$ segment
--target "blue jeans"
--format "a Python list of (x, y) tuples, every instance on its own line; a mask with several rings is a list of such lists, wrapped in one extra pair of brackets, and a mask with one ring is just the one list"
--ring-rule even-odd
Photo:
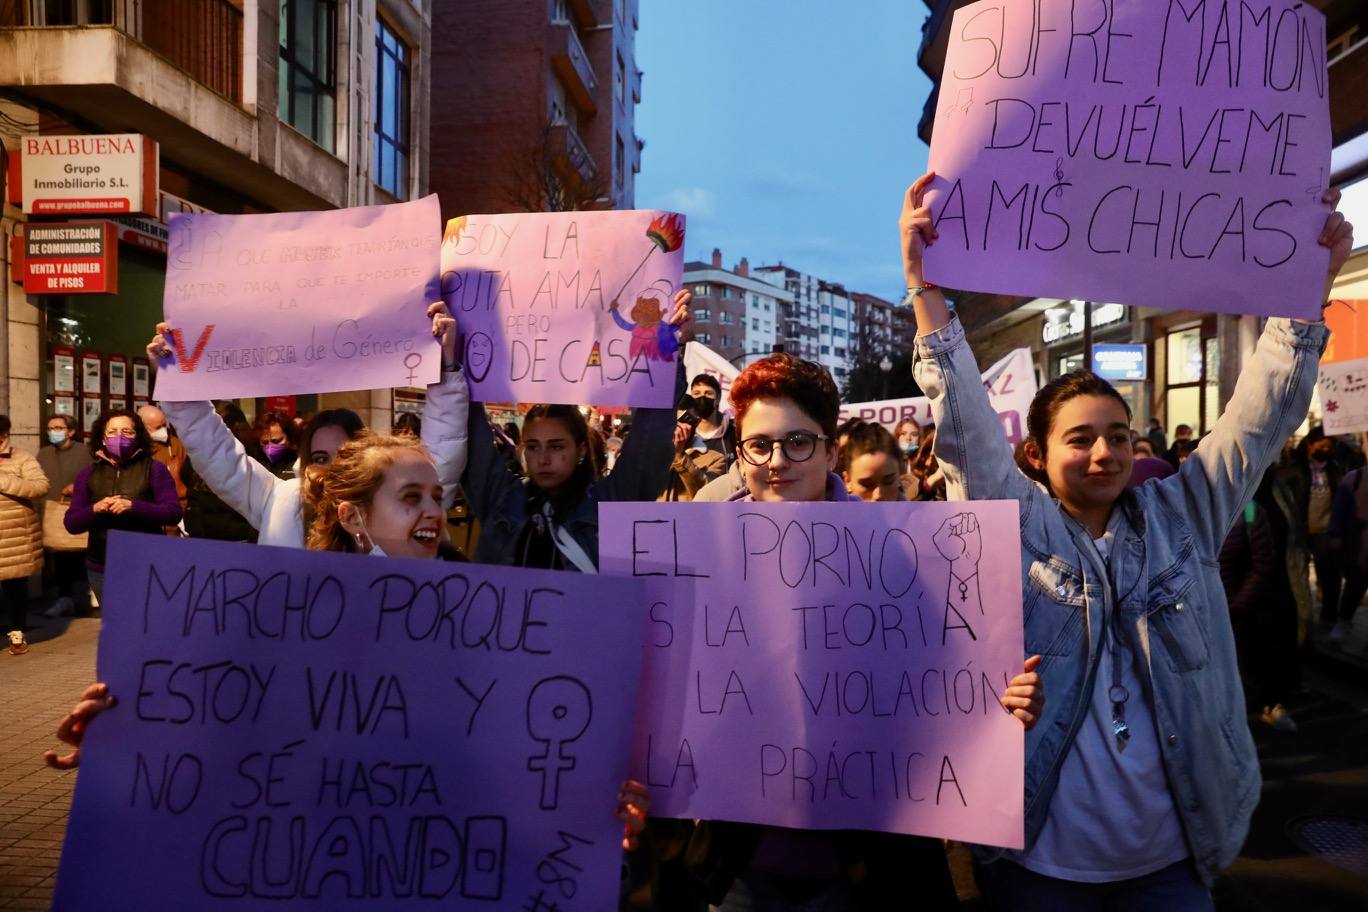
[(736, 879), (720, 906), (711, 906), (712, 912), (851, 912), (852, 906), (848, 890), (844, 883), (834, 882), (816, 895), (804, 901), (796, 901), (786, 898), (779, 886), (783, 879), (761, 872), (752, 870), (744, 873)]
[(1210, 892), (1201, 882), (1190, 860), (1185, 859), (1150, 874), (1126, 880), (1103, 883), (1083, 883), (1054, 878), (1031, 871), (1013, 862), (1004, 860), (980, 867), (978, 880), (991, 909), (1001, 912), (1212, 912), (1214, 905)]

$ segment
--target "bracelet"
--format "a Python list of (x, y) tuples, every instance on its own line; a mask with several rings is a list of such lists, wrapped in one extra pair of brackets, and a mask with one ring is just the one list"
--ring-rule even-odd
[(924, 283), (924, 284), (907, 288), (906, 295), (902, 302), (904, 306), (912, 304), (917, 297), (930, 290), (939, 290), (939, 286), (931, 283)]

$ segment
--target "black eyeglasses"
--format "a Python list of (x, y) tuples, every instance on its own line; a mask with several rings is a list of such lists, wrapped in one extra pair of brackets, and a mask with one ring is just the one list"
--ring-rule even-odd
[(756, 466), (767, 465), (772, 459), (776, 445), (781, 449), (786, 459), (791, 462), (803, 462), (813, 457), (818, 441), (830, 441), (830, 437), (809, 432), (798, 431), (789, 433), (777, 439), (761, 435), (746, 438), (740, 441), (739, 450), (740, 454), (745, 461)]

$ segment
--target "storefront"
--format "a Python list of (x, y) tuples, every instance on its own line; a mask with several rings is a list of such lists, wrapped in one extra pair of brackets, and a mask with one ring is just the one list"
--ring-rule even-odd
[[(1088, 366), (1084, 343), (1085, 301), (1067, 300), (1046, 308), (1042, 315), (1039, 346), (1037, 353), (1042, 375), (1047, 382), (1069, 372)], [(1138, 341), (1131, 308), (1114, 303), (1093, 303), (1091, 316), (1093, 345), (1130, 343)], [(1113, 379), (1113, 384), (1130, 405), (1134, 415), (1141, 417), (1148, 415), (1148, 404), (1144, 380)]]

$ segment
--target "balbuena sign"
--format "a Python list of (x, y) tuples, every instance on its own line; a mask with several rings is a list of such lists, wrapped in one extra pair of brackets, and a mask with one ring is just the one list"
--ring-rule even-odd
[[(25, 213), (40, 215), (157, 213), (158, 168), (158, 147), (154, 140), (139, 134), (118, 134), (114, 135), (24, 136), (20, 142), (18, 165), (10, 191), (12, 201), (20, 203)], [(14, 200), (16, 186), (19, 199)]]

